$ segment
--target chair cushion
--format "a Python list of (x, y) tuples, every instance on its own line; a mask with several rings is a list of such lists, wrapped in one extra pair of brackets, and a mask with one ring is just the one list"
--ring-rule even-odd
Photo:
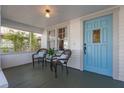
[[(60, 59), (65, 59), (69, 56), (64, 54), (63, 54), (59, 57), (57, 57), (58, 61)], [(66, 62), (64, 60), (60, 60), (61, 64), (62, 63)]]
[(43, 57), (44, 57), (45, 52), (43, 50), (42, 52), (38, 52), (40, 53), (34, 55), (34, 58)]
[(57, 57), (61, 59), (65, 59), (69, 56), (67, 55), (63, 54), (59, 57)]
[(58, 56), (59, 56), (64, 52), (60, 50), (58, 50), (58, 52), (57, 50), (55, 54)]
[(44, 52), (39, 52), (38, 55), (38, 57), (44, 57), (45, 52), (43, 51)]
[(35, 53), (34, 58), (38, 58), (39, 56), (40, 55), (36, 54)]

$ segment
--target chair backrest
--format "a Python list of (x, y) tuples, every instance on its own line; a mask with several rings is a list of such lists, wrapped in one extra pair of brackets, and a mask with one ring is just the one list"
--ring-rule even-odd
[(57, 56), (61, 56), (63, 54), (64, 50), (55, 50), (55, 55)]
[(38, 54), (40, 54), (40, 52), (44, 52), (43, 55), (43, 57), (45, 57), (47, 53), (48, 50), (44, 48), (42, 48), (38, 50), (37, 53)]
[(65, 49), (67, 50), (64, 50), (63, 54), (67, 55), (67, 60), (69, 60), (69, 58), (70, 58), (72, 53), (70, 49)]

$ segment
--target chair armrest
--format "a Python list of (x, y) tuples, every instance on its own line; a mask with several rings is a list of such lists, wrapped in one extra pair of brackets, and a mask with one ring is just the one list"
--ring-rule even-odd
[(62, 60), (63, 62), (63, 64), (67, 64), (68, 60), (69, 59), (63, 59), (65, 58), (61, 59), (63, 58), (59, 59), (56, 59), (61, 62)]
[(69, 60), (66, 58), (60, 58), (61, 54), (60, 56), (55, 56), (57, 55), (53, 56), (52, 55), (52, 59), (63, 60)]
[(33, 55), (32, 53), (32, 57), (34, 57), (34, 55), (37, 55), (39, 53), (34, 53)]
[(60, 57), (62, 55), (55, 55), (57, 54), (53, 55), (56, 57)]
[(60, 58), (60, 59), (57, 60), (67, 60), (69, 59), (65, 59)]
[(52, 60), (58, 60), (57, 57), (53, 57)]

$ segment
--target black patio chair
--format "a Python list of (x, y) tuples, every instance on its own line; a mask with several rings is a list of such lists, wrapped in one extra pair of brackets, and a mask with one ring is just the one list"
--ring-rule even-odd
[(67, 50), (63, 50), (65, 51), (58, 57), (59, 56), (55, 57), (57, 56), (53, 57), (52, 62), (52, 64), (55, 70), (55, 77), (57, 77), (57, 64), (60, 64), (62, 67), (62, 72), (63, 70), (63, 65), (67, 66), (66, 67), (66, 72), (68, 75), (68, 68), (67, 64), (69, 59), (70, 58), (72, 53), (70, 49), (65, 49)]
[(51, 56), (49, 56), (48, 52), (46, 55), (45, 62), (47, 67), (47, 63), (49, 62), (50, 63), (50, 67), (51, 71), (53, 71), (52, 66), (52, 59), (55, 57), (59, 57), (63, 54), (64, 50), (54, 50), (55, 54)]
[(38, 65), (41, 61), (43, 63), (42, 66), (44, 66), (45, 58), (47, 53), (47, 49), (43, 48), (41, 49), (39, 49), (36, 53), (32, 54), (33, 67), (34, 69), (35, 62), (38, 62)]

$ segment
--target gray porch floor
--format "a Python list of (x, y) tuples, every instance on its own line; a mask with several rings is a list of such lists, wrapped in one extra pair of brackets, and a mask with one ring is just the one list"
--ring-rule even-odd
[(63, 72), (62, 73), (61, 68), (62, 67), (58, 66), (58, 76), (57, 80), (54, 76), (54, 72), (51, 72), (50, 69), (49, 64), (43, 69), (41, 65), (38, 66), (37, 63), (34, 69), (32, 68), (32, 64), (27, 64), (25, 65), (19, 66), (11, 68), (5, 69), (3, 70), (6, 77), (8, 81), (10, 89), (11, 88), (44, 88), (109, 88), (124, 87), (124, 82), (119, 81), (115, 80), (114, 80), (110, 77), (105, 76), (89, 72), (85, 71), (84, 72), (71, 68), (69, 68), (69, 73), (68, 76), (65, 72), (65, 67)]

